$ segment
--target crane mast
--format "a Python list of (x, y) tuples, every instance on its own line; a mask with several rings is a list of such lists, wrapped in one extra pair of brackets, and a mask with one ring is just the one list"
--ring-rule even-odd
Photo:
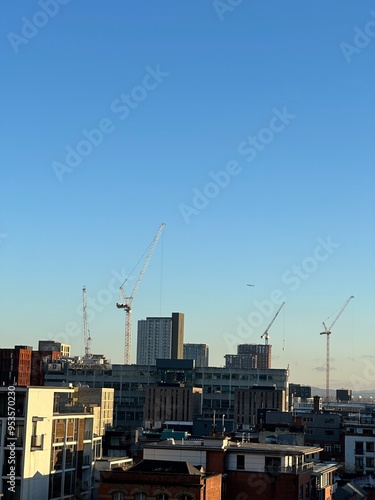
[(335, 318), (328, 328), (324, 321), (322, 323), (324, 328), (324, 332), (321, 332), (320, 335), (327, 335), (326, 348), (326, 394), (325, 398), (327, 402), (329, 401), (330, 381), (329, 377), (330, 375), (330, 340), (331, 330), (334, 325), (339, 318), (350, 301), (355, 296), (350, 296), (346, 301), (339, 311)]
[(87, 308), (87, 304), (86, 287), (83, 287), (83, 314), (84, 336), (84, 340), (85, 358), (90, 358), (91, 356), (91, 341), (90, 332), (88, 327)]
[(137, 279), (132, 292), (130, 296), (127, 296), (125, 292), (124, 286), (128, 278), (124, 281), (120, 287), (120, 291), (123, 299), (123, 301), (116, 303), (117, 308), (124, 309), (125, 313), (125, 337), (124, 360), (124, 364), (129, 365), (131, 362), (131, 347), (132, 325), (132, 303), (141, 281), (149, 263), (158, 241), (165, 226), (165, 223), (162, 223), (159, 228), (150, 245), (143, 265)]
[(269, 324), (264, 332), (260, 337), (265, 339), (265, 345), (268, 345), (269, 341), (269, 337), (268, 332), (273, 323), (281, 310), (285, 303), (285, 300), (280, 306), (276, 313)]

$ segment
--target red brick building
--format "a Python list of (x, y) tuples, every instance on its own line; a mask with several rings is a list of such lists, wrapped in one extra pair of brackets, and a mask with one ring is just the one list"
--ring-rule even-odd
[(0, 349), (0, 384), (7, 386), (13, 385), (24, 386), (29, 386), (31, 382), (31, 369), (32, 347), (24, 346), (14, 346), (16, 347), (11, 349), (7, 348)]
[(338, 467), (338, 463), (329, 463), (317, 462), (322, 447), (270, 444), (239, 442), (231, 442), (225, 438), (205, 438), (182, 441), (161, 441), (157, 443), (148, 443), (144, 445), (143, 455), (146, 460), (154, 460), (187, 461), (195, 466), (202, 466), (207, 473), (219, 473), (223, 479), (223, 500), (249, 500), (253, 498), (264, 500), (332, 500), (332, 494), (336, 487), (334, 483), (334, 474)]
[(124, 471), (120, 469), (109, 471), (101, 471), (98, 500), (111, 500), (115, 499), (130, 500), (221, 500), (221, 493), (222, 475), (218, 473), (209, 474), (202, 472), (188, 462), (178, 461), (143, 460), (134, 466)]
[(44, 358), (48, 356), (52, 360), (57, 359), (61, 353), (51, 351), (47, 352), (37, 351), (33, 351), (31, 346), (16, 346), (13, 348), (0, 348), (0, 385), (9, 386), (40, 386), (44, 385)]

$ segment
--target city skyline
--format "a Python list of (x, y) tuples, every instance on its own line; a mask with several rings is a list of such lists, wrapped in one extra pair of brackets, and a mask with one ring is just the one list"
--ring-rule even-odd
[(87, 286), (88, 319), (93, 353), (104, 353), (114, 363), (122, 363), (124, 354), (124, 312), (116, 308), (122, 282), (129, 278), (129, 290), (135, 283), (141, 260), (161, 222), (166, 224), (133, 303), (132, 362), (136, 361), (136, 326), (138, 320), (182, 311), (185, 316), (185, 343), (207, 343), (210, 347), (210, 366), (224, 366), (224, 354), (235, 354), (238, 343), (264, 344), (261, 336), (282, 302), (286, 304), (269, 330), (273, 368), (290, 368), (290, 382), (325, 387), (326, 336), (321, 335), (323, 321), (330, 323), (350, 295), (355, 296), (332, 329), (330, 388), (371, 389), (375, 380), (375, 357), (372, 348), (375, 325), (373, 306), (375, 298), (373, 164), (374, 6), (367, 0), (359, 6), (348, 1), (302, 5), (292, 0), (271, 5), (236, 2), (181, 2), (178, 7), (171, 1), (128, 4), (115, 0), (108, 5), (56, 1), (53, 13), (41, 0), (32, 4), (23, 0), (6, 7), (0, 17), (0, 53), (4, 66), (1, 127), (3, 140), (0, 208), (1, 346), (36, 345), (40, 339), (71, 343), (72, 353), (83, 355), (82, 287)]

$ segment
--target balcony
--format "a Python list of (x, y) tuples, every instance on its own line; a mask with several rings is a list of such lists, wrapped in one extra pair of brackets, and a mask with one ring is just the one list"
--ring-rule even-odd
[(32, 436), (31, 437), (31, 451), (39, 450), (43, 450), (44, 435), (34, 435)]
[(272, 474), (297, 474), (308, 471), (309, 470), (313, 471), (313, 463), (308, 462), (298, 466), (281, 467), (277, 466), (265, 466), (265, 472)]

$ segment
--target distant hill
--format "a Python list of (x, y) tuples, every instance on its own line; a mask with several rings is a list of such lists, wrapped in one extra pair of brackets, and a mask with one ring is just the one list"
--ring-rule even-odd
[[(357, 399), (360, 395), (364, 399), (369, 399), (371, 396), (374, 400), (374, 404), (375, 402), (375, 389), (371, 390), (355, 391), (353, 391), (353, 397)], [(325, 397), (325, 389), (315, 387), (311, 387), (311, 393), (312, 397), (316, 395), (320, 396), (321, 397)], [(330, 390), (330, 398), (335, 398), (336, 396), (336, 389), (332, 390)]]

